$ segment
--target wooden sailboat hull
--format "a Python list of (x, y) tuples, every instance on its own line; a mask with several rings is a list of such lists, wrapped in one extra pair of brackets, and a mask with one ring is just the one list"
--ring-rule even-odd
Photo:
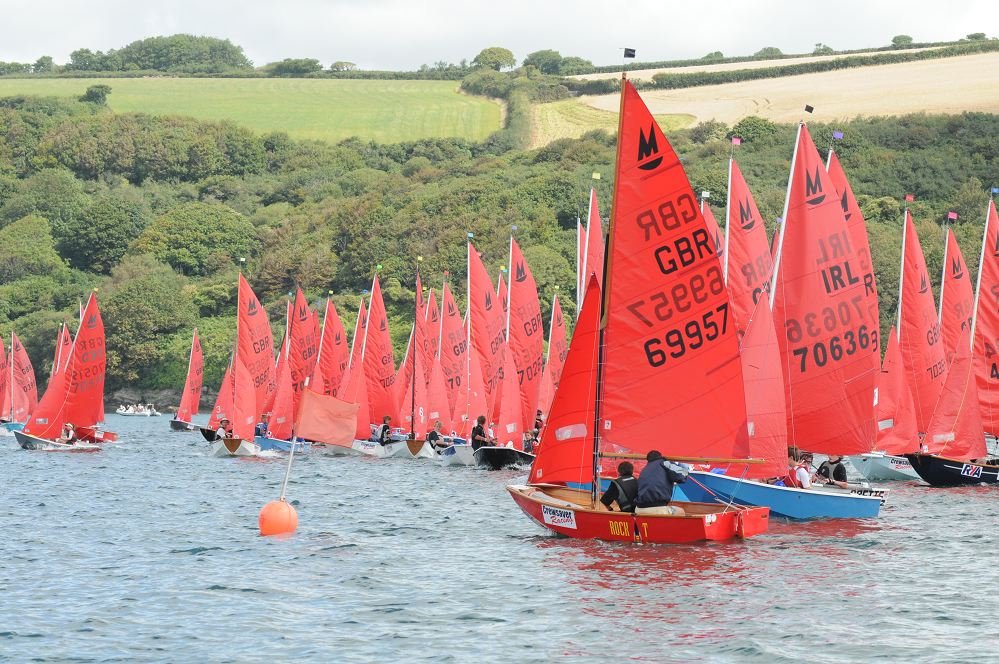
[(173, 431), (183, 432), (190, 431), (195, 431), (199, 429), (197, 425), (177, 419), (171, 419), (170, 424), (170, 429)]
[(897, 456), (880, 453), (870, 453), (861, 455), (849, 457), (850, 462), (860, 475), (868, 480), (875, 481), (898, 480), (902, 481), (920, 479), (908, 459), (903, 456)]
[(925, 454), (909, 454), (905, 456), (910, 462), (913, 468), (925, 482), (933, 486), (941, 487), (988, 484), (999, 484), (999, 460), (991, 458), (992, 464), (984, 464)]
[(440, 453), (440, 458), (442, 465), (447, 466), (455, 465), (460, 466), (471, 466), (475, 465), (474, 451), (470, 445), (466, 444), (455, 444), (443, 449)]
[(69, 444), (61, 443), (31, 435), (20, 431), (15, 431), (14, 434), (17, 441), (21, 448), (26, 450), (47, 451), (76, 452), (92, 452), (101, 450), (99, 445), (81, 440), (73, 444)]
[(769, 511), (766, 507), (743, 508), (727, 508), (719, 504), (673, 502), (686, 511), (684, 516), (646, 515), (607, 511), (599, 502), (596, 508), (590, 508), (590, 491), (547, 485), (511, 485), (506, 488), (517, 504), (530, 518), (543, 527), (559, 535), (573, 538), (653, 544), (663, 543), (680, 544), (711, 540), (725, 541), (738, 537), (750, 537), (767, 531), (769, 523)]
[[(736, 503), (740, 505), (766, 506), (773, 515), (799, 520), (833, 518), (872, 518), (878, 516), (882, 502), (881, 495), (864, 495), (842, 491), (832, 492), (819, 489), (806, 489), (778, 486), (711, 473), (692, 471), (688, 481), (675, 487), (676, 495), (682, 495), (688, 500), (708, 502), (716, 502), (715, 494), (723, 501)], [(883, 495), (883, 490), (873, 490)]]
[(493, 470), (497, 470), (513, 466), (519, 466), (530, 467), (534, 460), (534, 455), (509, 447), (500, 447), (486, 446), (475, 450), (473, 455), (476, 466)]
[(414, 458), (419, 459), (424, 459), (435, 460), (439, 458), (439, 453), (435, 450), (433, 445), (426, 441), (422, 441), (419, 450), (414, 454)]
[(223, 438), (212, 443), (211, 450), (212, 456), (220, 458), (233, 457), (245, 457), (258, 456), (261, 452), (259, 445), (252, 441), (243, 440), (238, 438)]

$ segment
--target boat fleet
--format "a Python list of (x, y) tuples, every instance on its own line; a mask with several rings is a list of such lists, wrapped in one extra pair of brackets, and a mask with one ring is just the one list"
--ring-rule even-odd
[[(898, 311), (887, 341), (881, 340), (877, 288), (865, 222), (834, 149), (823, 160), (804, 122), (798, 125), (781, 222), (771, 239), (735, 157), (737, 136), (729, 162), (724, 231), (704, 197), (695, 194), (674, 150), (632, 84), (623, 78), (612, 208), (605, 234), (595, 191), (591, 191), (587, 224), (577, 226), (577, 317), (570, 345), (557, 295), (546, 327), (531, 267), (511, 234), (507, 266), (494, 284), (468, 233), (465, 314), (459, 308), (447, 276), (426, 294), (417, 266), (412, 324), (404, 359), (397, 367), (377, 270), (359, 308), (351, 344), (331, 297), (314, 309), (299, 289), (286, 303), (284, 333), (276, 354), (269, 317), (244, 275), (238, 276), (236, 339), (206, 427), (196, 425), (203, 385), (202, 348), (194, 329), (187, 377), (171, 430), (201, 432), (215, 457), (255, 457), (271, 451), (433, 460), (443, 465), (530, 468), (527, 481), (506, 490), (530, 520), (567, 537), (643, 543), (677, 543), (751, 537), (767, 531), (771, 515), (791, 519), (876, 518), (890, 491), (869, 482), (921, 479), (934, 486), (999, 483), (999, 459), (991, 459), (986, 442), (999, 432), (999, 312), (990, 296), (999, 289), (999, 221), (993, 200), (988, 206), (976, 285), (948, 228), (939, 305), (935, 303), (924, 256), (908, 206), (903, 210)], [(96, 294), (90, 295), (75, 337), (61, 327), (49, 387), (36, 403), (31, 364), (14, 334), (2, 366), (4, 425), (25, 449), (96, 449), (117, 437), (103, 428), (104, 339)], [(669, 515), (610, 511), (598, 500), (622, 459), (642, 465), (654, 450), (688, 469), (687, 481), (677, 485)], [(799, 482), (792, 467), (799, 450), (848, 460), (865, 482)], [(120, 415), (154, 415), (155, 408), (139, 405)]]

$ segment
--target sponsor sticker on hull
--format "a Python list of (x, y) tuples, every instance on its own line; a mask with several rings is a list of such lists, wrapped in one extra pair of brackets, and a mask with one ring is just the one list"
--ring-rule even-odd
[(574, 530), (577, 529), (574, 512), (570, 510), (557, 508), (547, 505), (542, 505), (542, 514), (544, 523), (550, 525)]

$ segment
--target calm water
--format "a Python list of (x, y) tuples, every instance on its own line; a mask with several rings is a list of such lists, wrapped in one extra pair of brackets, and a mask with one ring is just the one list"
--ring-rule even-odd
[(442, 468), (430, 462), (314, 457), (296, 461), (289, 490), (301, 517), (298, 533), (289, 539), (260, 538), (255, 528), (258, 509), (277, 495), (285, 467), (280, 460), (227, 460), (210, 458), (199, 434), (167, 434), (168, 419), (110, 417), (109, 427), (122, 433), (122, 442), (96, 454), (23, 453), (11, 438), (0, 439), (0, 661), (133, 661), (534, 661), (565, 656), (579, 661), (636, 660), (776, 661), (806, 658), (823, 662), (889, 661), (996, 661), (997, 571), (994, 533), (999, 532), (996, 490), (942, 490), (894, 482), (889, 505), (878, 520), (799, 524), (773, 523), (770, 534), (744, 542), (672, 547), (642, 547), (556, 539), (523, 517), (502, 487), (525, 472)]

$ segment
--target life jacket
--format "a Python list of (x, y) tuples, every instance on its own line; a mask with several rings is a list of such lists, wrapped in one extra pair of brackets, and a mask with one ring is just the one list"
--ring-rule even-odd
[(789, 469), (789, 474), (781, 479), (786, 487), (797, 488), (803, 488), (797, 477), (797, 469), (806, 467), (804, 463), (799, 463)]
[(611, 481), (617, 488), (617, 502), (621, 512), (635, 512), (635, 502), (638, 492), (638, 483), (637, 479), (633, 477), (628, 477), (618, 478)]

